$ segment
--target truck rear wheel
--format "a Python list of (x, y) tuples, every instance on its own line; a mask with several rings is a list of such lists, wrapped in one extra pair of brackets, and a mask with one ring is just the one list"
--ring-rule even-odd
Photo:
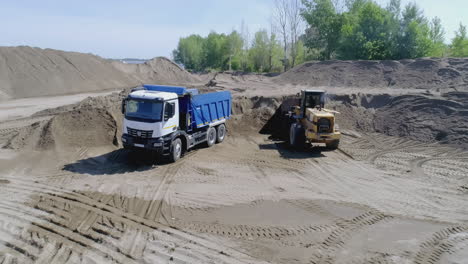
[(182, 143), (180, 139), (181, 138), (176, 138), (176, 139), (172, 141), (171, 148), (170, 152), (169, 159), (171, 162), (175, 162), (181, 158), (182, 152)]
[(297, 123), (293, 123), (290, 128), (290, 145), (295, 148), (298, 149), (303, 149), (305, 146), (305, 131), (301, 124)]
[(222, 124), (217, 127), (217, 133), (216, 142), (219, 143), (223, 142), (226, 134), (226, 128), (224, 124)]
[(207, 133), (207, 146), (210, 147), (214, 145), (216, 141), (217, 138), (216, 133), (216, 129), (213, 127), (209, 127)]
[(326, 148), (330, 150), (334, 150), (338, 149), (340, 141), (341, 140), (336, 140), (326, 143)]

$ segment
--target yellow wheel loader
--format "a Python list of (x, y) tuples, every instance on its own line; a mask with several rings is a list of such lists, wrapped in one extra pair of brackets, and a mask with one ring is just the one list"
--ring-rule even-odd
[(338, 126), (335, 122), (335, 116), (338, 112), (324, 108), (325, 100), (325, 91), (319, 90), (302, 90), (300, 96), (300, 105), (291, 106), (288, 116), (289, 115), (291, 121), (289, 137), (289, 142), (291, 146), (299, 149), (304, 148), (306, 144), (319, 143), (324, 143), (328, 149), (335, 150), (338, 148), (341, 136), (341, 134), (338, 129)]

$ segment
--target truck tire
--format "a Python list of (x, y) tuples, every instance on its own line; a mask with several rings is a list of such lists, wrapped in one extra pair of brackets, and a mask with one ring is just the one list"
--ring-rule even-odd
[(330, 150), (334, 150), (338, 149), (340, 141), (341, 140), (336, 140), (326, 143), (326, 148)]
[(181, 158), (182, 152), (182, 142), (180, 138), (177, 138), (172, 141), (170, 150), (169, 161), (171, 162), (175, 162)]
[(290, 144), (293, 148), (298, 149), (303, 149), (305, 146), (305, 131), (302, 125), (301, 124), (296, 122), (297, 123), (293, 123), (290, 128)]
[(220, 143), (223, 142), (226, 135), (226, 126), (224, 124), (220, 124), (217, 128), (217, 132), (216, 143)]
[(208, 127), (206, 138), (207, 136), (207, 140), (206, 143), (208, 147), (210, 147), (214, 145), (216, 141), (217, 138), (216, 133), (216, 129), (214, 127), (210, 127), (209, 129)]

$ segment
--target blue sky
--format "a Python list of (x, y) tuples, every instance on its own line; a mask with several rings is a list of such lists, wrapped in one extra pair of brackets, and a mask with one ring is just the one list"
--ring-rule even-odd
[[(212, 30), (219, 32), (228, 32), (234, 29), (239, 29), (242, 21), (248, 25), (251, 33), (261, 28), (269, 28), (269, 21), (273, 0), (204, 0), (194, 1), (174, 0), (170, 1), (150, 0), (127, 1), (121, 0), (82, 0), (78, 1), (40, 0), (18, 0), (12, 1), (0, 0), (2, 24), (0, 28), (0, 46), (9, 46), (26, 45), (44, 48), (50, 48), (96, 54), (108, 58), (121, 58), (125, 57), (148, 58), (159, 56), (170, 56), (171, 51), (176, 47), (179, 38), (194, 33), (206, 35)], [(468, 25), (468, 0), (417, 0), (417, 4), (424, 9), (426, 15), (430, 18), (437, 16), (441, 18), (447, 32), (446, 38), (451, 39), (460, 22)], [(381, 3), (387, 3), (387, 0), (376, 0)], [(405, 3), (410, 0), (401, 0)]]

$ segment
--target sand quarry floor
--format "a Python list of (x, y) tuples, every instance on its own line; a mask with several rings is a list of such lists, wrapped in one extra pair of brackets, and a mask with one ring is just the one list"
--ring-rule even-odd
[[(68, 152), (46, 151), (17, 151), (5, 149), (0, 150), (0, 263), (468, 263), (468, 152), (446, 145), (430, 144), (372, 133), (350, 133), (344, 137), (339, 151), (327, 151), (317, 148), (299, 152), (290, 150), (285, 144), (254, 132), (231, 135), (221, 144), (192, 151), (176, 164), (154, 164), (116, 147), (79, 148)], [(4, 144), (10, 132), (51, 117), (46, 116), (28, 117), (11, 113), (13, 117), (0, 123), (0, 144)]]

